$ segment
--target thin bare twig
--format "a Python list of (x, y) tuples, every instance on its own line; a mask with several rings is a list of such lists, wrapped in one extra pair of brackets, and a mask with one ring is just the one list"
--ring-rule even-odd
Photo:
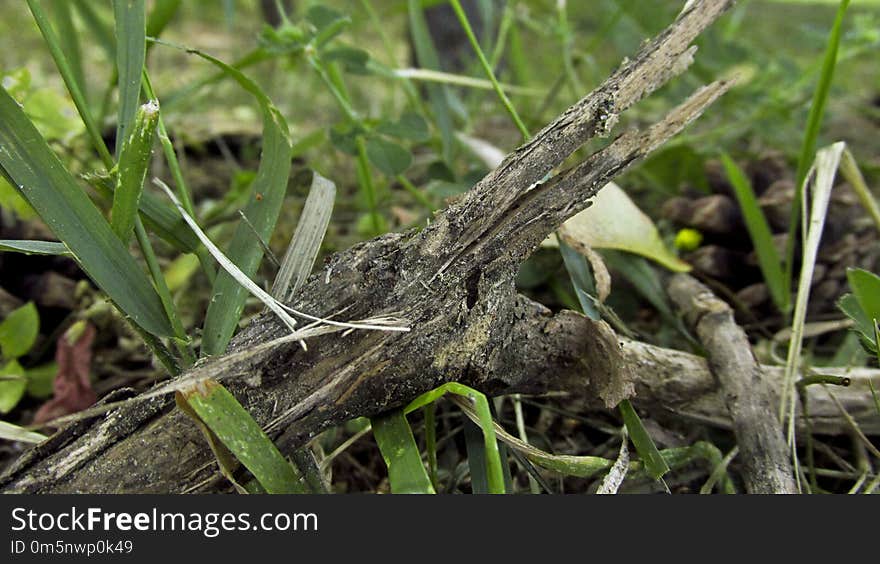
[(692, 276), (680, 274), (673, 277), (668, 286), (670, 296), (698, 335), (707, 350), (709, 363), (722, 388), (740, 450), (743, 467), (743, 477), (749, 493), (798, 493), (782, 426), (773, 409), (771, 387), (755, 358), (745, 332), (735, 323), (732, 309)]

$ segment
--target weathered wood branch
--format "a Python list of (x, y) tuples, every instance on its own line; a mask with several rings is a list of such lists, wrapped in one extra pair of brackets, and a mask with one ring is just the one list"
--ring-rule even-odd
[[(630, 368), (636, 393), (632, 400), (640, 409), (661, 420), (680, 421), (684, 418), (702, 424), (732, 430), (733, 426), (724, 395), (705, 358), (680, 351), (654, 346), (636, 341), (621, 339), (624, 361)], [(876, 388), (880, 382), (880, 370), (867, 368), (822, 368), (824, 374), (847, 378), (852, 382), (848, 387), (812, 386), (808, 388), (810, 427), (815, 434), (840, 435), (851, 433), (848, 424), (833, 401), (827, 395), (832, 392), (867, 435), (880, 435), (880, 416), (873, 402), (870, 385)], [(761, 365), (761, 369), (771, 387), (771, 405), (778, 405), (783, 380), (783, 366)], [(801, 409), (798, 405), (797, 421), (799, 437), (808, 431)], [(587, 405), (596, 405), (585, 398)]]
[[(494, 375), (471, 371), (462, 381), (491, 393), (540, 393), (562, 391), (582, 399), (585, 409), (602, 409), (627, 382), (635, 386), (635, 405), (655, 418), (679, 421), (684, 417), (701, 424), (730, 428), (731, 424), (723, 394), (705, 359), (688, 353), (617, 338), (606, 325), (566, 310), (554, 315), (541, 305), (519, 296), (516, 307), (518, 320), (509, 333), (508, 345), (496, 358)], [(1, 481), (3, 492), (171, 492), (204, 491), (217, 486), (215, 463), (198, 429), (182, 413), (172, 410), (173, 402), (165, 395), (141, 403), (129, 404), (102, 417), (72, 425), (25, 455)], [(227, 383), (261, 423), (267, 426), (279, 415), (301, 405), (310, 390), (308, 383), (298, 386), (288, 370), (294, 371), (303, 364), (295, 363), (275, 377), (287, 359), (278, 357), (277, 365), (259, 356), (227, 363), (218, 360), (195, 370), (228, 377)], [(833, 390), (837, 397), (866, 433), (880, 434), (880, 417), (873, 406), (868, 381), (880, 388), (880, 371), (868, 369), (828, 371), (853, 379), (850, 387)], [(338, 407), (330, 403), (316, 408), (318, 416), (300, 422), (283, 436), (282, 448), (289, 449), (302, 445), (312, 434), (345, 418), (338, 411), (369, 416), (383, 409), (382, 401), (373, 406), (354, 406), (348, 400)], [(810, 415), (814, 432), (840, 434), (848, 432), (847, 425), (825, 392), (817, 386), (810, 387)], [(328, 336), (326, 342), (312, 341), (312, 349), (331, 347), (335, 353), (346, 348), (347, 337)], [(783, 369), (764, 366), (764, 372), (774, 385), (774, 401), (778, 401)], [(388, 388), (389, 402), (396, 392)], [(331, 393), (329, 389), (315, 397)]]
[[(221, 379), (269, 432), (286, 448), (299, 447), (321, 430), (356, 416), (372, 415), (403, 404), (446, 381), (457, 380), (492, 393), (569, 390), (613, 404), (629, 394), (633, 368), (609, 328), (565, 311), (555, 316), (515, 293), (514, 279), (520, 264), (550, 231), (583, 208), (602, 186), (677, 133), (730, 85), (720, 82), (704, 87), (646, 132), (627, 132), (579, 166), (545, 183), (538, 183), (590, 137), (609, 132), (618, 114), (685, 68), (693, 38), (732, 4), (732, 0), (697, 0), (670, 26), (599, 87), (508, 158), (456, 204), (436, 216), (430, 226), (418, 232), (386, 235), (339, 253), (303, 286), (293, 301), (297, 309), (326, 318), (342, 311), (352, 320), (392, 314), (408, 320), (413, 330), (407, 333), (364, 331), (315, 337), (304, 352), (296, 343), (275, 341), (286, 329), (271, 316), (260, 317), (234, 339), (230, 353), (197, 365), (183, 377), (189, 382), (204, 378)], [(198, 490), (213, 474), (213, 460), (197, 429), (174, 407), (170, 396), (143, 396), (105, 415), (69, 426), (26, 455), (0, 481), (3, 491), (100, 491), (177, 492)]]
[(696, 332), (707, 351), (710, 366), (720, 385), (740, 450), (746, 491), (750, 493), (798, 493), (785, 436), (774, 405), (771, 384), (762, 370), (752, 351), (747, 335), (735, 322), (732, 308), (690, 275), (679, 274), (671, 278), (668, 287), (669, 296)]

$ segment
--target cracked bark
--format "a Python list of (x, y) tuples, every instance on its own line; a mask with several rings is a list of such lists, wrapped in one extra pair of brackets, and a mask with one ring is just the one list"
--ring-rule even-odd
[[(635, 365), (608, 326), (566, 311), (552, 317), (540, 306), (516, 294), (513, 280), (518, 268), (550, 231), (584, 208), (602, 186), (681, 130), (731, 85), (720, 81), (702, 88), (660, 122), (643, 131), (628, 131), (579, 165), (541, 184), (546, 176), (592, 136), (607, 134), (622, 112), (684, 69), (693, 52), (690, 42), (732, 4), (733, 0), (698, 0), (605, 82), (509, 157), (454, 205), (437, 215), (431, 225), (419, 232), (390, 234), (353, 247), (333, 257), (299, 292), (292, 302), (297, 309), (324, 317), (343, 310), (350, 320), (392, 314), (410, 321), (411, 333), (364, 331), (315, 337), (304, 352), (296, 343), (270, 344), (285, 331), (271, 315), (259, 318), (235, 338), (228, 354), (199, 364), (183, 376), (189, 381), (210, 377), (223, 381), (263, 427), (286, 448), (299, 447), (321, 430), (357, 416), (372, 415), (403, 404), (446, 381), (457, 380), (492, 394), (565, 390), (614, 405), (626, 392)], [(210, 488), (214, 462), (197, 429), (174, 406), (171, 396), (135, 399), (105, 415), (70, 425), (22, 457), (0, 480), (3, 492), (184, 492)]]

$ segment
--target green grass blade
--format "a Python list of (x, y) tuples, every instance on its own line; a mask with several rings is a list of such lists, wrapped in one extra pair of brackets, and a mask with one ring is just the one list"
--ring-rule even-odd
[[(146, 21), (146, 35), (150, 37), (159, 37), (176, 15), (182, 3), (182, 0), (157, 0), (150, 11)], [(147, 44), (147, 51), (148, 51), (153, 44)]]
[(483, 436), (483, 450), (485, 457), (487, 492), (501, 494), (505, 493), (505, 478), (495, 431), (495, 426), (487, 398), (484, 394), (465, 385), (455, 382), (449, 382), (418, 397), (404, 408), (404, 413), (408, 413), (432, 403), (447, 393), (465, 398), (461, 401), (453, 400), (464, 410), (471, 410), (477, 415), (479, 426), (482, 430)]
[(83, 22), (88, 29), (91, 39), (95, 41), (104, 51), (110, 60), (115, 60), (116, 47), (111, 26), (105, 21), (101, 17), (94, 9), (95, 3), (91, 0), (68, 0), (77, 10)]
[[(194, 100), (199, 100), (201, 90), (230, 77), (222, 71), (217, 71), (205, 76), (188, 84), (162, 98), (163, 107), (167, 111), (186, 105)], [(257, 48), (238, 59), (231, 64), (234, 68), (241, 70), (272, 58), (268, 52), (261, 48)]]
[[(153, 193), (145, 192), (141, 194), (140, 205), (140, 211), (142, 218), (154, 233), (179, 250), (186, 253), (195, 253), (199, 248), (199, 241), (173, 207)], [(85, 178), (101, 197), (104, 201), (112, 203), (115, 187), (115, 180), (114, 175), (101, 173), (101, 174), (86, 175)]]
[(431, 494), (435, 492), (421, 459), (419, 450), (403, 410), (396, 410), (371, 419), (373, 434), (388, 469), (389, 481), (392, 493), (399, 494), (414, 493)]
[(269, 494), (297, 493), (308, 493), (303, 481), (294, 468), (283, 456), (259, 425), (226, 388), (215, 382), (208, 380), (183, 394), (187, 403), (205, 424), (220, 440), (223, 444), (254, 476)]
[(73, 78), (87, 99), (86, 84), (82, 61), (82, 53), (77, 32), (73, 20), (70, 0), (53, 0), (52, 7), (56, 27), (58, 31), (62, 49), (69, 62)]
[[(84, 123), (88, 134), (105, 167), (109, 170), (114, 166), (114, 160), (104, 142), (99, 128), (87, 105), (86, 100), (75, 78), (60, 41), (55, 34), (39, 3), (34, 0), (28, 0), (31, 11), (71, 96)], [(197, 240), (171, 207), (162, 203), (152, 195), (147, 194), (142, 200), (141, 210), (144, 216), (144, 221), (161, 237), (184, 252), (194, 252), (198, 246)], [(73, 5), (80, 9), (80, 14), (89, 26), (93, 37), (101, 36), (103, 40), (112, 42), (112, 38), (104, 25), (88, 4), (76, 1)], [(113, 185), (98, 183), (95, 187), (108, 202), (112, 200)], [(115, 53), (115, 46), (111, 44), (109, 53)], [(102, 28), (105, 32), (106, 38), (99, 32)]]
[[(213, 64), (226, 73), (257, 100), (263, 115), (263, 144), (261, 157), (249, 202), (244, 211), (253, 228), (240, 222), (236, 230), (226, 255), (247, 277), (252, 278), (256, 272), (263, 255), (260, 239), (267, 242), (275, 226), (287, 187), (291, 164), (292, 146), (286, 121), (259, 86), (237, 69), (211, 56), (196, 50), (188, 50)], [(203, 329), (202, 355), (214, 355), (223, 353), (237, 326), (248, 292), (230, 275), (225, 271), (218, 274), (212, 290), (213, 299), (208, 309)]]
[[(191, 216), (195, 217), (195, 210), (177, 154), (172, 143), (164, 122), (162, 115), (160, 113), (158, 123), (158, 130), (159, 138), (167, 164), (179, 196), (184, 208)], [(142, 86), (146, 94), (149, 99), (158, 101), (148, 73), (145, 66), (142, 75)], [(213, 283), (213, 276), (210, 277)]]
[(140, 202), (140, 210), (145, 224), (157, 235), (181, 251), (187, 253), (195, 253), (199, 247), (198, 240), (178, 213), (171, 207), (163, 202), (154, 194), (146, 192), (142, 194)]
[[(497, 424), (493, 422), (494, 432), (498, 438), (524, 456), (527, 460), (536, 465), (562, 474), (580, 477), (591, 477), (600, 472), (606, 471), (612, 466), (613, 462), (604, 458), (592, 456), (553, 455), (539, 449), (519, 439), (508, 433)], [(472, 404), (457, 402), (459, 406), (471, 421), (481, 421), (477, 413)], [(414, 401), (418, 402), (427, 396), (427, 394)], [(410, 404), (406, 409), (410, 408), (414, 404)], [(550, 487), (545, 490), (551, 491)]]
[(14, 441), (30, 443), (39, 443), (46, 439), (47, 437), (41, 434), (13, 424), (4, 421), (0, 421), (0, 439)]
[(830, 202), (834, 181), (845, 145), (842, 141), (818, 150), (814, 163), (805, 179), (812, 178), (810, 193), (812, 201), (807, 205), (806, 192), (801, 191), (805, 222), (802, 261), (794, 304), (791, 328), (792, 334), (789, 344), (784, 373), (784, 382), (781, 395), (779, 419), (783, 422), (787, 421), (789, 445), (793, 448), (795, 437), (795, 382), (800, 372), (800, 365), (802, 361), (803, 337), (814, 271)]
[(478, 425), (467, 419), (464, 420), (464, 437), (466, 449), (468, 466), (470, 471), (471, 485), (471, 490), (473, 494), (486, 494), (490, 493), (489, 486), (489, 478), (487, 470), (487, 458), (483, 440), (483, 433)]
[(796, 194), (793, 201), (789, 225), (789, 235), (786, 250), (786, 280), (790, 283), (793, 277), (795, 238), (800, 217), (802, 212), (801, 207), (803, 184), (817, 150), (818, 138), (835, 70), (842, 31), (843, 18), (851, 0), (841, 0), (826, 45), (819, 81), (814, 92), (797, 166), (796, 183)]
[(644, 427), (641, 420), (628, 400), (624, 400), (618, 405), (631, 440), (648, 474), (655, 479), (659, 479), (670, 470), (668, 465)]
[(597, 320), (601, 319), (601, 315), (594, 301), (595, 288), (591, 271), (586, 258), (572, 248), (559, 238), (559, 249), (583, 313), (592, 319)]
[[(186, 253), (194, 253), (199, 247), (199, 241), (174, 208), (154, 194), (145, 191), (140, 198), (140, 212), (145, 223), (156, 234), (179, 250)], [(115, 184), (112, 175), (95, 176), (86, 178), (104, 200), (112, 203)]]
[(683, 337), (693, 344), (698, 344), (694, 337), (690, 334), (681, 319), (675, 315), (658, 274), (644, 257), (621, 251), (606, 249), (601, 252), (603, 260), (609, 268), (627, 280), (641, 297), (648, 301), (660, 314), (666, 322), (679, 331)]
[[(425, 18), (422, 3), (418, 0), (408, 0), (409, 24), (417, 60), (421, 68), (438, 71), (442, 70), (437, 52), (430, 35)], [(452, 112), (449, 106), (448, 92), (444, 86), (436, 84), (427, 84), (427, 88), (435, 122), (440, 130), (443, 149), (443, 157), (446, 162), (451, 162), (455, 139), (452, 118)]]
[(150, 159), (159, 117), (159, 106), (154, 100), (138, 108), (132, 132), (123, 143), (119, 157), (117, 176), (117, 185), (114, 195), (111, 216), (111, 227), (124, 244), (129, 243), (138, 215), (139, 204)]
[(817, 150), (818, 137), (834, 75), (842, 30), (842, 22), (851, 0), (840, 0), (837, 12), (826, 45), (819, 81), (813, 96), (804, 137), (801, 148), (797, 170), (797, 186), (801, 186)]
[(120, 155), (123, 142), (129, 136), (133, 126), (140, 98), (141, 80), (146, 54), (146, 21), (144, 0), (113, 0), (116, 37), (116, 59), (118, 79), (119, 104), (116, 137), (116, 155)]
[(72, 255), (63, 243), (47, 241), (23, 240), (0, 240), (0, 251), (11, 252), (16, 252), (29, 255), (70, 256)]
[(760, 268), (773, 300), (780, 312), (788, 312), (790, 307), (790, 293), (780, 257), (772, 238), (772, 233), (766, 218), (761, 210), (750, 181), (742, 170), (726, 153), (721, 153), (721, 159), (727, 176), (733, 188), (756, 252)]
[(847, 148), (844, 152), (840, 167), (840, 171), (851, 186), (859, 199), (864, 209), (872, 219), (877, 230), (880, 231), (880, 206), (867, 184), (852, 153)]
[(499, 83), (491, 66), (485, 56), (477, 38), (472, 29), (466, 13), (462, 7), (459, 0), (450, 0), (451, 5), (462, 26), (483, 69), (491, 83), (494, 90), (500, 101), (513, 122), (522, 135), (522, 140), (525, 141), (529, 139), (531, 135)]
[(141, 268), (118, 239), (102, 215), (77, 184), (16, 102), (4, 88), (0, 89), (0, 168), (60, 240), (64, 242), (88, 275), (116, 304), (120, 309), (147, 332), (160, 336), (170, 336), (173, 332), (157, 293)]
[(113, 166), (113, 159), (103, 141), (100, 129), (92, 116), (86, 99), (77, 80), (74, 72), (64, 52), (62, 45), (40, 5), (36, 0), (27, 0), (29, 8), (68, 90), (75, 105), (86, 127), (87, 132), (95, 148), (98, 152), (105, 166), (109, 169)]

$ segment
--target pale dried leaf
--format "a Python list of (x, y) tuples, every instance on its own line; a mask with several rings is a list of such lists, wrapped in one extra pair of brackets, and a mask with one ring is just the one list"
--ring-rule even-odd
[(567, 241), (577, 241), (594, 249), (617, 249), (640, 255), (652, 260), (675, 272), (685, 272), (690, 270), (690, 266), (679, 258), (667, 248), (652, 220), (640, 210), (624, 191), (616, 183), (608, 183), (595, 197), (593, 205), (565, 222), (559, 229), (559, 233)]

